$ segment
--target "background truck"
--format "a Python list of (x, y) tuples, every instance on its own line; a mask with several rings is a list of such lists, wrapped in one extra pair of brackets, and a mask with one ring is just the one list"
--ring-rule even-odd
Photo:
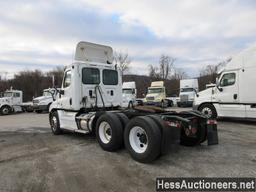
[(137, 104), (136, 98), (137, 96), (137, 91), (135, 82), (123, 82), (122, 90), (122, 94), (123, 98), (122, 107), (127, 107), (132, 106)]
[(132, 158), (140, 162), (147, 163), (152, 161), (167, 151), (169, 145), (179, 142), (184, 145), (197, 145), (208, 139), (208, 144), (217, 144), (216, 120), (209, 121), (204, 115), (196, 111), (185, 112), (179, 113), (166, 111), (159, 107), (145, 106), (137, 106), (130, 109), (124, 109), (120, 107), (122, 104), (122, 83), (121, 74), (117, 67), (113, 64), (113, 52), (112, 47), (85, 42), (79, 42), (76, 48), (75, 57), (75, 62), (65, 68), (61, 90), (59, 90), (59, 95), (50, 107), (49, 119), (52, 132), (56, 135), (60, 134), (65, 130), (86, 134), (91, 133), (96, 134), (97, 141), (103, 150), (110, 151), (116, 151), (124, 146), (129, 152)]
[(31, 102), (23, 103), (23, 92), (19, 90), (15, 90), (11, 88), (10, 90), (6, 90), (5, 92), (1, 94), (2, 96), (0, 99), (0, 113), (3, 115), (7, 115), (11, 113), (18, 112), (22, 112), (26, 111), (29, 112), (33, 111), (32, 104)]
[(180, 107), (189, 107), (193, 106), (194, 99), (198, 90), (198, 80), (196, 79), (182, 79), (184, 80), (180, 80), (180, 89), (179, 98), (177, 102), (177, 105)]
[(194, 103), (194, 109), (198, 110), (210, 118), (222, 117), (245, 118), (251, 118), (256, 119), (256, 89), (255, 85), (256, 79), (256, 47), (245, 50), (236, 56), (219, 71), (217, 82), (215, 86), (210, 86), (209, 88), (198, 93)]
[(49, 108), (51, 104), (55, 99), (56, 98), (57, 90), (54, 88), (50, 88), (48, 89), (44, 89), (43, 91), (43, 95), (39, 97), (34, 98), (33, 101), (33, 108), (35, 112), (40, 113), (44, 111), (49, 111)]
[(166, 90), (163, 81), (153, 81), (155, 82), (151, 82), (151, 86), (148, 88), (146, 96), (144, 100), (144, 103), (148, 105), (154, 105), (161, 106), (162, 108), (167, 106), (169, 107), (173, 106), (174, 101), (171, 100), (166, 97)]

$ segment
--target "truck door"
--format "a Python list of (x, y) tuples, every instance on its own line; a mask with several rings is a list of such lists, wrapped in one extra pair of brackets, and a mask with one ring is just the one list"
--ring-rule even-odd
[(19, 92), (14, 92), (13, 95), (12, 99), (13, 105), (21, 105), (22, 102), (21, 95)]
[(229, 72), (223, 73), (222, 77), (220, 78), (219, 89), (217, 89), (216, 100), (219, 104), (219, 108), (220, 110), (218, 115), (220, 116), (233, 117), (245, 117), (245, 106), (240, 104), (239, 103), (239, 86), (238, 71), (233, 71)]
[(62, 108), (65, 109), (72, 109), (72, 103), (71, 86), (71, 79), (72, 81), (71, 74), (71, 70), (67, 70), (65, 73), (63, 81), (62, 90), (60, 91), (63, 91), (63, 94), (61, 94), (61, 99), (60, 97), (59, 102)]

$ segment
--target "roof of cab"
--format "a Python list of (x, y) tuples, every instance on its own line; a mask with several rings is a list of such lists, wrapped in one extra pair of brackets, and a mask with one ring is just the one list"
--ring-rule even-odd
[(244, 68), (256, 67), (256, 61), (255, 63), (256, 57), (256, 47), (251, 47), (247, 49), (246, 49), (235, 56), (232, 59), (224, 68), (225, 71)]
[(77, 44), (75, 54), (75, 59), (76, 61), (91, 62), (103, 63), (107, 64), (111, 64), (113, 61), (113, 49), (109, 46), (108, 46), (86, 42), (82, 41)]

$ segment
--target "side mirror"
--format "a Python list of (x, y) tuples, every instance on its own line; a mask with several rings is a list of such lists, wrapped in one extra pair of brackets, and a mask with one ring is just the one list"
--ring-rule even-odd
[(223, 90), (224, 89), (220, 87), (219, 82), (216, 86), (216, 87), (221, 93)]
[(215, 79), (217, 80), (216, 83), (216, 87), (221, 93), (223, 90), (224, 89), (220, 87), (220, 83), (219, 79)]

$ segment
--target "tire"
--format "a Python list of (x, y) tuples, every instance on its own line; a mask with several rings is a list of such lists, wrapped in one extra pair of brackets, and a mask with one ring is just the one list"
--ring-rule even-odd
[(54, 111), (49, 114), (49, 119), (52, 132), (54, 135), (58, 135), (62, 133), (62, 131), (60, 127), (60, 123), (58, 113), (57, 111)]
[(161, 133), (160, 129), (154, 121), (149, 117), (143, 116), (139, 116), (141, 117), (136, 117), (131, 120), (130, 121), (125, 128), (124, 137), (125, 146), (134, 160), (135, 160), (142, 163), (149, 163), (156, 159), (160, 154), (161, 150)]
[(117, 116), (121, 122), (123, 130), (124, 130), (126, 125), (128, 124), (129, 120), (129, 119), (125, 114), (121, 113), (116, 113)]
[(11, 108), (8, 106), (2, 106), (0, 111), (1, 111), (2, 116), (3, 115), (7, 115), (11, 113)]
[(211, 104), (203, 104), (199, 107), (199, 111), (207, 117), (207, 118), (212, 119), (216, 119), (217, 117), (217, 113), (215, 107)]
[(99, 144), (103, 150), (113, 152), (111, 151), (115, 151), (119, 149), (123, 146), (123, 132), (122, 123), (119, 118), (115, 113), (106, 113), (102, 115), (101, 115), (97, 121), (96, 126), (96, 138)]
[(133, 102), (131, 101), (129, 101), (128, 106), (128, 108), (133, 108)]
[(168, 100), (168, 107), (173, 107), (173, 101), (169, 100), (171, 101)]

